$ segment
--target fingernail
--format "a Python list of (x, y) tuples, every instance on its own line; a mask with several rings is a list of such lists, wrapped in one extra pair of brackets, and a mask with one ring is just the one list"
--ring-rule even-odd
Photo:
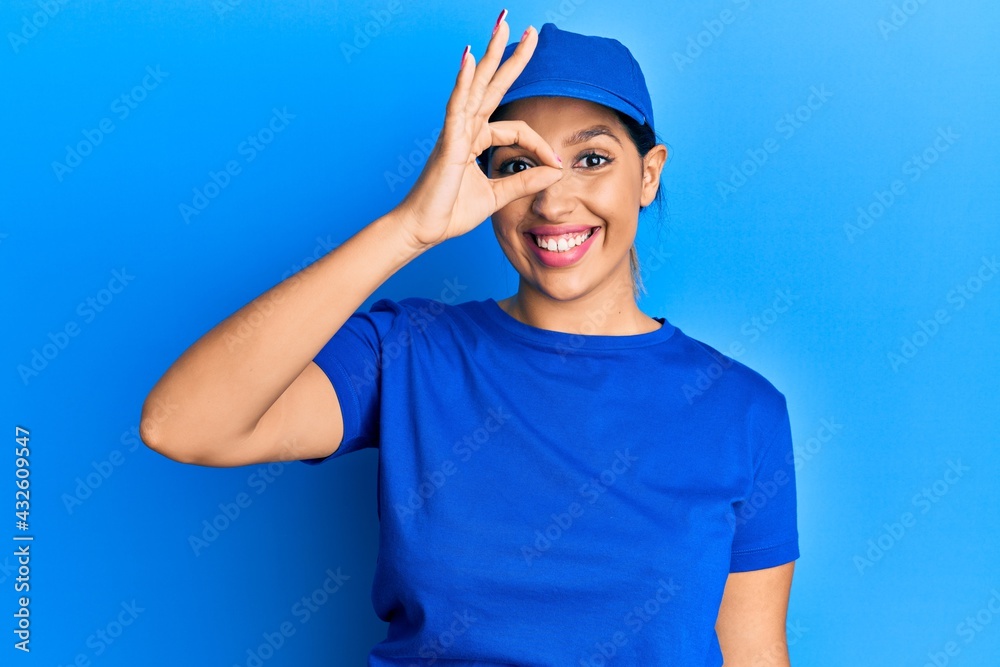
[(507, 15), (508, 11), (507, 9), (503, 9), (498, 18), (493, 29), (493, 34), (495, 35), (501, 23)]
[(529, 26), (525, 31), (519, 41), (523, 42), (530, 32), (531, 31), (531, 27), (529, 24)]
[(561, 167), (562, 164), (562, 161), (560, 157), (557, 155), (555, 156)]
[(471, 45), (467, 45), (464, 50), (463, 53), (461, 62), (459, 70), (461, 71), (462, 67), (463, 67), (466, 60), (466, 58), (471, 48)]

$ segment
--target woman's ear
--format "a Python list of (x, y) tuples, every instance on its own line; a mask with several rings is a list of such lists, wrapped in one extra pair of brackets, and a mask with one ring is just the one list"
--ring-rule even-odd
[(660, 183), (660, 176), (667, 157), (667, 148), (662, 144), (657, 144), (649, 151), (643, 159), (643, 172), (642, 189), (640, 201), (642, 207), (648, 206), (654, 199)]

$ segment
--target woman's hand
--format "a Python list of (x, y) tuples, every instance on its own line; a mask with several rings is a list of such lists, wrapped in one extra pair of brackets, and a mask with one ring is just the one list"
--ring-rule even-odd
[[(447, 105), (443, 128), (416, 183), (397, 208), (417, 246), (432, 246), (470, 231), (499, 209), (516, 199), (539, 192), (562, 178), (561, 166), (552, 148), (523, 121), (501, 121), (489, 123), (488, 119), (530, 58), (537, 42), (537, 33), (531, 26), (508, 60), (497, 70), (508, 40), (509, 28), (506, 21), (501, 21), (487, 48), (483, 61), (477, 65), (471, 51), (465, 58)], [(515, 143), (533, 153), (543, 165), (495, 179), (487, 178), (475, 159), (490, 146), (510, 145)]]

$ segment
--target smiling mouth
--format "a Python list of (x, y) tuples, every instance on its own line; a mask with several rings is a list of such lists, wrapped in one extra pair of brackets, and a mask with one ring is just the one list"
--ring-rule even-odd
[(540, 249), (555, 253), (560, 253), (567, 252), (587, 241), (596, 231), (598, 227), (594, 227), (586, 231), (573, 234), (551, 235), (540, 236), (529, 232), (525, 232)]

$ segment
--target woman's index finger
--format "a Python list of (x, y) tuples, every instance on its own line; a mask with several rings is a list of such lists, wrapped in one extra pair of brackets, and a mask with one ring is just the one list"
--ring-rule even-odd
[(521, 120), (512, 120), (510, 121), (496, 121), (489, 124), (492, 146), (511, 146), (515, 145), (531, 152), (542, 160), (544, 165), (559, 169), (564, 168), (550, 144), (525, 122)]
[(500, 21), (488, 44), (482, 59), (476, 68), (465, 110), (475, 114), (479, 112), (489, 83), (494, 75), (504, 52), (509, 33), (509, 25), (504, 21)]
[(507, 60), (502, 63), (492, 78), (480, 105), (488, 109), (491, 115), (494, 112), (507, 91), (523, 70), (532, 55), (537, 44), (537, 33), (530, 24), (521, 41)]

